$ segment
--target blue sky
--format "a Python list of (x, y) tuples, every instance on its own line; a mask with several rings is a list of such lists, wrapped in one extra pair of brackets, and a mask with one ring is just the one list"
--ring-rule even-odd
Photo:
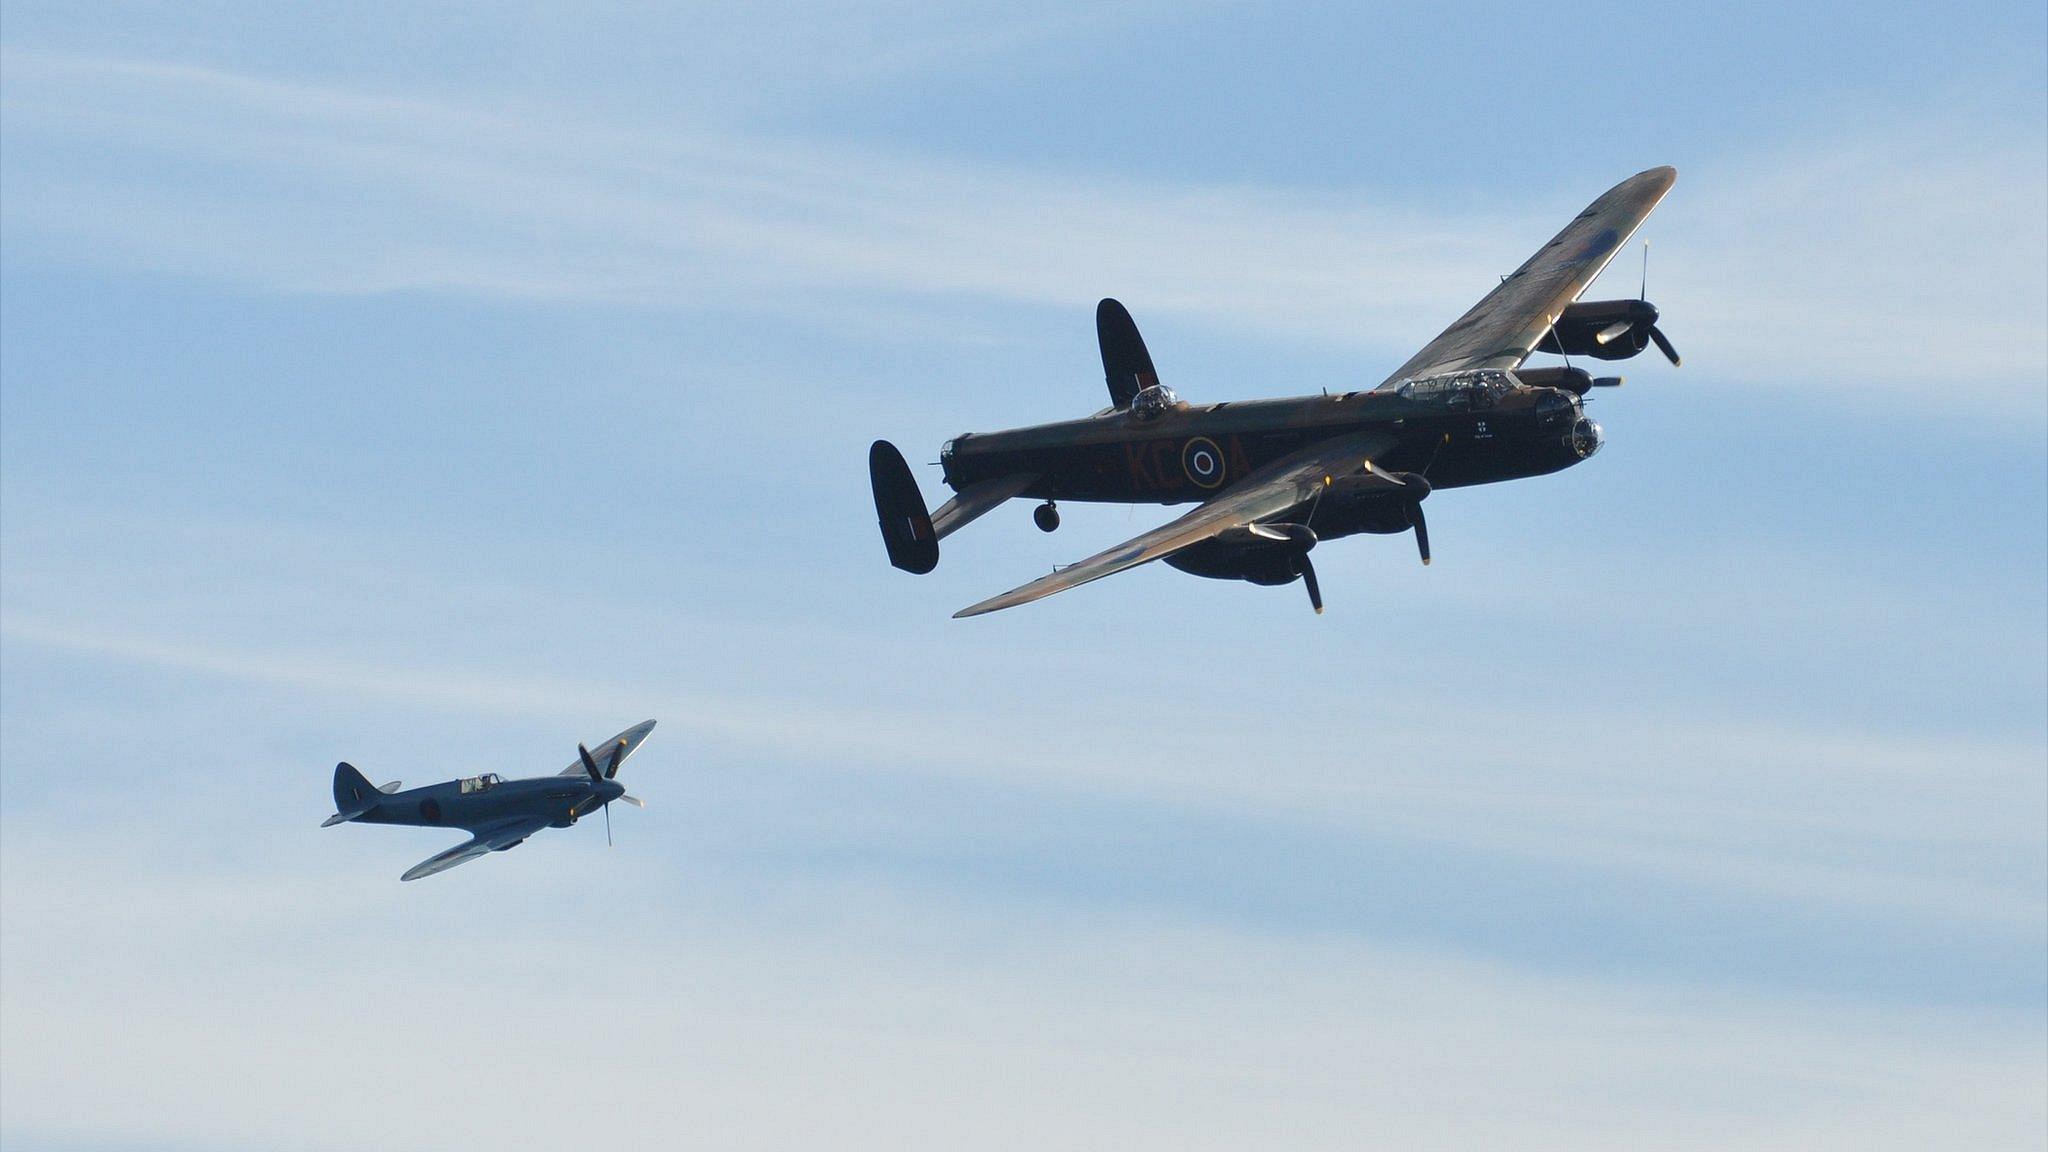
[[(0, 52), (0, 1142), (57, 1149), (715, 1147), (2042, 1147), (2048, 1116), (2048, 92), (2039, 5), (1995, 4), (1840, 21), (1830, 9), (1427, 6), (800, 6), (787, 10), (248, 8), (8, 4)], [(1433, 567), (1399, 539), (1355, 538), (1317, 552), (1329, 614), (1300, 595), (1149, 568), (985, 620), (950, 612), (1160, 521), (1160, 510), (1075, 506), (1052, 537), (1012, 508), (951, 539), (929, 578), (886, 568), (865, 484), (865, 444), (886, 435), (924, 462), (950, 434), (1087, 413), (1102, 402), (1089, 316), (1102, 294), (1131, 306), (1168, 381), (1190, 398), (1272, 396), (1375, 383), (1615, 179), (1663, 162), (1682, 176), (1651, 224), (1651, 288), (1687, 366), (1640, 360), (1595, 404), (1610, 444), (1584, 468), (1432, 500)], [(587, 824), (415, 886), (394, 879), (444, 840), (424, 831), (319, 828), (337, 758), (384, 780), (553, 771), (587, 741), (651, 715), (662, 725), (628, 770), (651, 809), (618, 813), (614, 850)], [(1633, 253), (1594, 291), (1634, 291)]]

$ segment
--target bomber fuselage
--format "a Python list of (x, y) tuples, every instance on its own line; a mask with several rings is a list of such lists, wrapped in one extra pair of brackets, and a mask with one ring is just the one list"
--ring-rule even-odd
[(1397, 444), (1374, 460), (1384, 471), (1424, 473), (1433, 488), (1468, 486), (1550, 473), (1578, 463), (1599, 449), (1600, 429), (1585, 417), (1579, 397), (1566, 389), (1526, 386), (1503, 373), (1486, 373), (1491, 386), (1414, 388), (1202, 405), (1179, 404), (1150, 414), (1111, 409), (1093, 417), (1003, 431), (962, 435), (947, 443), (940, 456), (946, 480), (956, 491), (980, 481), (1026, 473), (1036, 478), (1020, 495), (1047, 500), (1173, 504), (1207, 499), (1262, 466), (1336, 435), (1385, 430)]

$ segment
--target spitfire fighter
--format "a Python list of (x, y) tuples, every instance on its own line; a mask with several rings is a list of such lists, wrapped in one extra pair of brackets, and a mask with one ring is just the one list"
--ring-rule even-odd
[(578, 761), (553, 776), (507, 780), (494, 772), (402, 791), (397, 781), (377, 787), (346, 761), (336, 766), (333, 783), (336, 811), (322, 827), (348, 822), (458, 828), (471, 833), (471, 838), (416, 865), (401, 876), (406, 882), (440, 872), (486, 853), (511, 849), (542, 828), (570, 826), (592, 810), (604, 810), (608, 844), (610, 840), (609, 803), (616, 799), (640, 808), (646, 806), (616, 781), (619, 766), (641, 745), (656, 724), (649, 719), (604, 742), (595, 754), (579, 744)]
[(1600, 449), (1604, 435), (1582, 404), (1590, 388), (1621, 383), (1572, 366), (1523, 368), (1536, 350), (1608, 360), (1632, 357), (1653, 343), (1675, 366), (1680, 360), (1647, 300), (1576, 302), (1675, 183), (1675, 169), (1661, 166), (1630, 177), (1600, 197), (1476, 305), (1374, 389), (1296, 398), (1190, 405), (1161, 383), (1138, 330), (1121, 303), (1107, 298), (1097, 307), (1097, 331), (1111, 406), (1086, 419), (957, 437), (943, 446), (939, 462), (954, 496), (931, 514), (901, 453), (886, 440), (873, 443), (869, 463), (876, 510), (892, 565), (921, 574), (937, 566), (938, 541), (1011, 498), (1038, 499), (1033, 521), (1047, 533), (1059, 527), (1058, 501), (1177, 504), (1197, 500), (1198, 507), (1159, 528), (954, 614), (968, 617), (1020, 605), (1157, 559), (1195, 575), (1273, 585), (1302, 581), (1317, 613), (1324, 606), (1309, 552), (1321, 541), (1359, 533), (1413, 533), (1424, 565), (1431, 559), (1423, 502), (1432, 491), (1546, 474), (1580, 463)]

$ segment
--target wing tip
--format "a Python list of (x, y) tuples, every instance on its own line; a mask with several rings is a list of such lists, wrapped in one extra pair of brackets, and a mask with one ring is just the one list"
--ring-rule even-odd
[(1677, 168), (1669, 165), (1662, 165), (1641, 171), (1626, 183), (1638, 183), (1646, 185), (1655, 185), (1660, 196), (1674, 186), (1677, 178)]

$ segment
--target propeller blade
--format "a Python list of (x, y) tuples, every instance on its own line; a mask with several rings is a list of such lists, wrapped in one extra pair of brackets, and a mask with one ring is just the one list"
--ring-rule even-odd
[(636, 797), (629, 794), (623, 794), (618, 798), (622, 801), (644, 810), (647, 807), (644, 801)]
[(605, 779), (614, 779), (627, 748), (627, 742), (623, 739), (618, 741), (614, 748), (604, 773)]
[(1314, 611), (1318, 614), (1323, 614), (1324, 607), (1313, 563), (1305, 552), (1298, 557), (1297, 563)]
[(1681, 365), (1681, 358), (1671, 343), (1658, 327), (1653, 325), (1649, 330), (1648, 334), (1660, 350), (1664, 354), (1674, 367)]
[(1633, 327), (1631, 321), (1625, 319), (1616, 322), (1596, 333), (1594, 338), (1596, 343), (1603, 346), (1629, 333)]
[(1647, 238), (1643, 241), (1641, 271), (1641, 279), (1638, 300), (1647, 300), (1647, 271), (1650, 243)]
[(578, 749), (579, 759), (593, 781), (601, 780), (603, 775), (587, 748), (579, 742)]
[(609, 801), (603, 805), (605, 827), (607, 836), (607, 844), (608, 848), (613, 846), (612, 833), (609, 817)]
[(1421, 504), (1418, 502), (1408, 505), (1408, 518), (1414, 531), (1422, 565), (1429, 566), (1432, 559), (1425, 517)]

